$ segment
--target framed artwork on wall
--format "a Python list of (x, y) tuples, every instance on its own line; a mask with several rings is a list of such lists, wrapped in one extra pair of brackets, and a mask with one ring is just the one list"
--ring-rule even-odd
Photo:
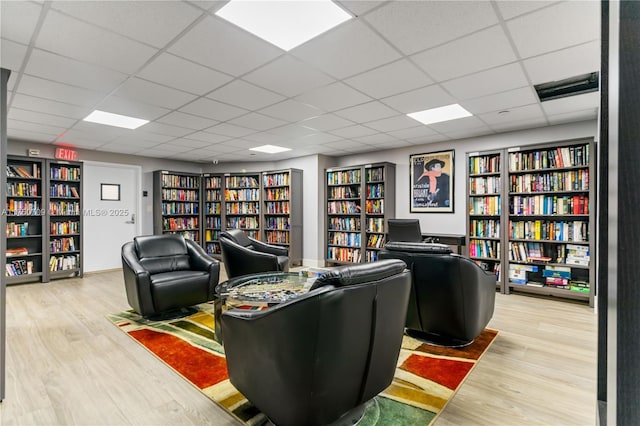
[(410, 155), (410, 213), (454, 213), (454, 150), (444, 151)]

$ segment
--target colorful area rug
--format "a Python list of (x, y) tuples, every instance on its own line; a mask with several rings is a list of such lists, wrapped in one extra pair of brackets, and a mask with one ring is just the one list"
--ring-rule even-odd
[[(433, 346), (405, 336), (393, 382), (387, 389), (367, 404), (364, 416), (358, 424), (363, 426), (404, 425), (430, 425), (438, 416), (499, 333), (495, 330), (485, 329), (479, 338), (467, 347), (456, 349)], [(108, 319), (214, 401), (244, 423), (252, 425), (267, 424), (267, 419), (250, 402), (231, 385), (228, 377), (223, 347), (214, 340), (214, 326), (213, 303), (198, 305), (198, 312), (183, 318), (165, 321), (149, 321), (130, 311), (108, 316)]]

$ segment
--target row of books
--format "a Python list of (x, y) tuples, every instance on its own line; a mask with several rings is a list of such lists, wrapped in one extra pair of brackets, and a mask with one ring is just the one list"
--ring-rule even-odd
[(197, 190), (171, 189), (162, 189), (162, 201), (193, 201), (197, 202), (199, 199), (199, 194)]
[(492, 258), (497, 259), (500, 255), (500, 241), (478, 240), (471, 239), (469, 243), (469, 256), (473, 258)]
[(260, 191), (257, 189), (225, 189), (225, 201), (251, 201), (255, 202), (260, 200)]
[(384, 181), (384, 169), (383, 167), (380, 167), (376, 168), (366, 169), (366, 176), (367, 182), (380, 181)]
[(77, 188), (75, 186), (67, 184), (55, 184), (50, 186), (50, 197), (55, 197), (80, 198)]
[(496, 239), (500, 238), (500, 220), (494, 219), (474, 219), (470, 221), (469, 235), (472, 237), (497, 238)]
[(265, 228), (272, 230), (290, 230), (290, 221), (289, 217), (266, 217), (265, 220)]
[(476, 174), (491, 173), (500, 173), (500, 155), (490, 155), (488, 156), (483, 156), (469, 157), (469, 166), (468, 170), (470, 175)]
[(30, 167), (26, 166), (8, 165), (6, 167), (6, 171), (7, 177), (20, 178), (35, 178), (39, 179), (41, 177), (41, 173), (39, 164), (33, 163)]
[(15, 182), (7, 182), (7, 195), (10, 197), (39, 197), (38, 185), (37, 183)]
[(288, 201), (270, 201), (265, 203), (265, 214), (290, 214), (290, 205)]
[(376, 200), (366, 200), (366, 213), (369, 214), (384, 214), (384, 200), (382, 199), (378, 199)]
[(176, 187), (195, 188), (199, 188), (199, 177), (191, 176), (181, 176), (166, 174), (161, 175), (162, 186), (167, 187)]
[(76, 201), (72, 202), (68, 201), (58, 201), (54, 202), (49, 202), (49, 210), (51, 215), (80, 215), (80, 203)]
[(215, 242), (207, 242), (205, 245), (205, 249), (208, 255), (217, 255), (221, 254), (221, 249), (219, 243)]
[(288, 186), (290, 181), (290, 175), (287, 171), (286, 173), (268, 174), (263, 175), (263, 183), (265, 187), (278, 186)]
[(565, 221), (533, 220), (523, 221), (509, 221), (509, 236), (513, 239), (527, 239), (542, 240), (565, 241), (587, 242), (589, 239), (588, 222), (584, 221)]
[(52, 253), (73, 251), (77, 250), (75, 240), (72, 236), (71, 238), (66, 238), (54, 239), (50, 241), (50, 249)]
[(368, 236), (367, 243), (367, 247), (376, 248), (380, 248), (384, 247), (385, 241), (385, 235), (383, 234), (371, 234)]
[(64, 221), (60, 222), (51, 222), (50, 227), (50, 235), (60, 235), (75, 234), (79, 233), (80, 225), (78, 221)]
[(32, 274), (34, 271), (34, 262), (30, 260), (19, 259), (6, 262), (6, 269), (5, 276), (18, 276)]
[(40, 207), (41, 206), (40, 202), (36, 201), (18, 200), (12, 198), (7, 200), (7, 209), (9, 215), (34, 216), (41, 215), (43, 212)]
[(221, 194), (219, 190), (207, 190), (205, 193), (205, 201), (210, 202), (220, 202), (222, 199)]
[(559, 168), (581, 166), (588, 166), (590, 158), (589, 145), (580, 145), (582, 146), (561, 147), (539, 150), (525, 153), (521, 152), (509, 153), (509, 171), (522, 171), (555, 168)]
[(360, 185), (356, 186), (346, 186), (332, 187), (328, 188), (328, 200), (337, 199), (335, 200), (343, 199), (360, 198)]
[(225, 204), (225, 210), (227, 214), (250, 214), (255, 215), (259, 214), (259, 204), (254, 202), (236, 202), (230, 203)]
[(361, 250), (357, 248), (346, 248), (329, 246), (327, 253), (327, 259), (332, 260), (344, 262), (350, 262), (357, 263), (361, 262), (362, 256)]
[(55, 166), (50, 169), (50, 178), (56, 180), (67, 180), (71, 181), (71, 180), (75, 181), (80, 180), (80, 168), (76, 167)]
[(282, 187), (284, 188), (266, 189), (265, 194), (266, 200), (288, 200), (289, 198), (289, 188), (287, 187)]
[(378, 252), (373, 250), (367, 250), (365, 253), (365, 258), (366, 262), (376, 262), (378, 259)]
[(361, 245), (361, 234), (354, 232), (329, 232), (329, 239), (328, 243), (333, 245), (348, 246), (356, 247)]
[(266, 242), (272, 244), (286, 244), (286, 245), (290, 244), (290, 232), (286, 232), (275, 230), (267, 230), (265, 233), (266, 238)]
[(468, 207), (470, 215), (501, 215), (501, 198), (498, 194), (497, 196), (477, 197), (470, 198)]
[(471, 177), (469, 180), (469, 190), (470, 194), (475, 195), (498, 194), (501, 190), (500, 184), (501, 180), (499, 176), (489, 176), (487, 177)]
[(589, 197), (585, 195), (561, 196), (536, 195), (534, 196), (513, 196), (510, 201), (510, 214), (515, 215), (554, 215), (585, 214), (589, 214)]
[(361, 207), (357, 202), (353, 201), (332, 201), (327, 203), (327, 210), (329, 214), (359, 214), (361, 211)]
[(361, 221), (359, 217), (329, 217), (328, 229), (338, 231), (361, 231)]
[(220, 234), (220, 230), (215, 230), (207, 229), (205, 232), (205, 242), (209, 242), (216, 241), (219, 239)]
[(12, 222), (8, 222), (6, 225), (6, 237), (20, 237), (28, 235), (29, 227), (29, 222), (20, 223)]
[(50, 260), (49, 265), (50, 271), (55, 271), (70, 270), (79, 268), (80, 260), (78, 255), (68, 255), (64, 256), (52, 256)]
[(259, 188), (259, 180), (252, 176), (226, 176), (225, 183), (227, 188)]
[(219, 203), (206, 203), (205, 206), (205, 214), (210, 215), (212, 215), (217, 214), (217, 215), (221, 214), (221, 204)]
[(184, 203), (180, 202), (162, 202), (162, 209), (163, 215), (198, 215), (199, 204), (197, 203), (188, 202)]
[(205, 177), (204, 183), (206, 189), (220, 189), (221, 187), (222, 179), (219, 177)]
[(181, 230), (185, 229), (189, 230), (198, 228), (198, 217), (192, 217), (190, 218), (163, 218), (163, 230)]
[(226, 217), (226, 229), (243, 229), (245, 230), (250, 229), (257, 229), (260, 227), (258, 218), (251, 216), (246, 217)]
[(385, 232), (384, 223), (384, 219), (382, 218), (368, 218), (367, 221), (367, 227), (366, 231), (369, 232), (377, 232), (381, 233)]
[(361, 183), (361, 176), (360, 169), (353, 170), (333, 172), (327, 172), (327, 183), (330, 185), (357, 184)]
[(171, 234), (182, 235), (185, 239), (189, 239), (195, 241), (199, 241), (199, 232), (196, 230), (163, 230), (163, 233), (167, 234)]
[(549, 262), (588, 267), (590, 260), (590, 256), (589, 247), (575, 244), (548, 244), (537, 242), (509, 242), (509, 261), (529, 263), (527, 262)]
[(380, 184), (373, 184), (367, 185), (367, 198), (380, 198), (384, 197), (384, 184), (378, 183)]
[(28, 249), (25, 247), (18, 247), (14, 248), (7, 248), (6, 251), (6, 256), (9, 257), (21, 256), (28, 255), (29, 253)]
[(532, 174), (516, 175), (511, 175), (511, 181), (510, 192), (542, 192), (565, 191), (589, 191), (589, 173), (588, 169), (581, 169), (562, 172), (552, 172)]
[(205, 223), (206, 221), (206, 227), (212, 229), (221, 229), (221, 218), (219, 217), (207, 217)]

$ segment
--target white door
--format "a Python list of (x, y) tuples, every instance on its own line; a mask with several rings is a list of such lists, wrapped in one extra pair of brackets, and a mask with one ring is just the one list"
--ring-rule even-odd
[(83, 235), (84, 271), (87, 272), (121, 268), (121, 248), (124, 243), (132, 240), (134, 236), (139, 235), (141, 230), (139, 218), (140, 207), (141, 181), (141, 168), (137, 166), (96, 162), (84, 162), (83, 195), (83, 208), (84, 212)]

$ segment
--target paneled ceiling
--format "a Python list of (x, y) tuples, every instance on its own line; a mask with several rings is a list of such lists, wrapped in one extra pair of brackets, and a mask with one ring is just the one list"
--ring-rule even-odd
[[(307, 42), (286, 52), (214, 15), (224, 1), (1, 1), (1, 66), (12, 70), (9, 86), (8, 135), (10, 139), (69, 145), (84, 149), (195, 161), (269, 161), (314, 154), (343, 155), (445, 141), (597, 118), (598, 92), (540, 103), (533, 85), (596, 71), (600, 68), (599, 1), (424, 1), (335, 1), (354, 18)], [(458, 102), (474, 116), (426, 126), (410, 118), (405, 114)], [(81, 121), (94, 109), (138, 117), (152, 121), (134, 131)], [(264, 144), (280, 145), (293, 150), (277, 154), (255, 153), (247, 149)]]

